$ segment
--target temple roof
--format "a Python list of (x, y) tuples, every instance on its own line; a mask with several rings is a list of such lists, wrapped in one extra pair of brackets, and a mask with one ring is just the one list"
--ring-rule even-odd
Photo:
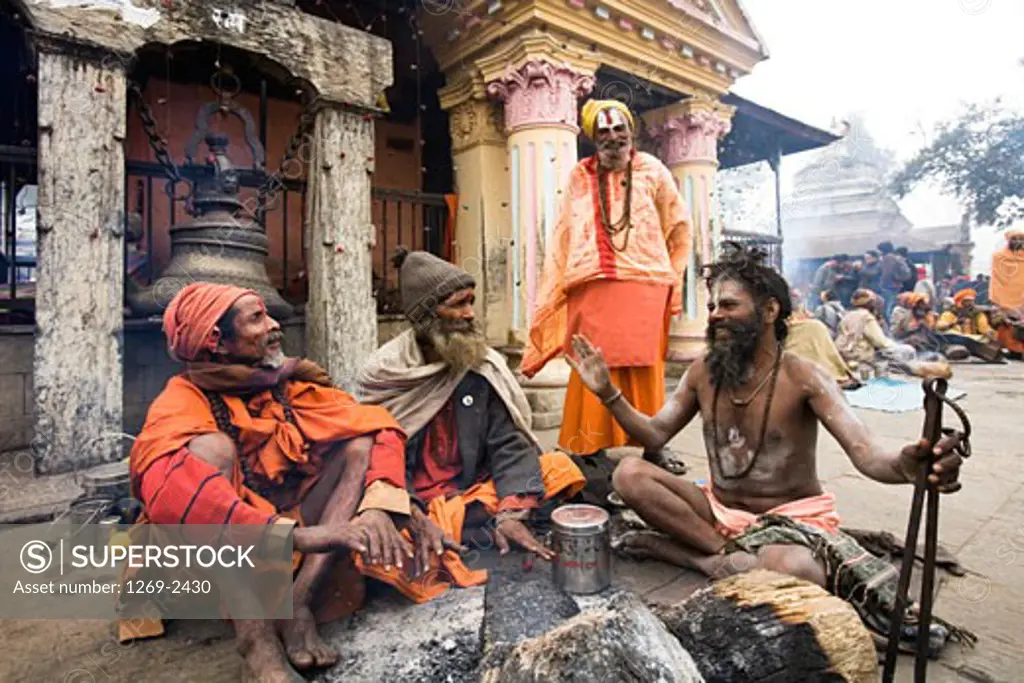
[(837, 135), (804, 123), (732, 93), (726, 93), (721, 99), (723, 103), (736, 107), (732, 122), (732, 130), (719, 144), (719, 158), (721, 170), (756, 162), (771, 160), (779, 150), (783, 156), (806, 151), (828, 145), (840, 139)]

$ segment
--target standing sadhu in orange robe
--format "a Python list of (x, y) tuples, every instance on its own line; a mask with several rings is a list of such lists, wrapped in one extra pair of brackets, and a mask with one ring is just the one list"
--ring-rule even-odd
[[(292, 524), (294, 548), (303, 554), (293, 585), (293, 619), (276, 624), (263, 621), (234, 621), (239, 650), (245, 659), (246, 677), (262, 681), (303, 681), (295, 670), (332, 664), (337, 657), (317, 634), (316, 621), (362, 603), (363, 581), (351, 564), (350, 549), (379, 556), (379, 545), (395, 540), (376, 537), (365, 522), (354, 518), (371, 458), (385, 451), (404, 452), (405, 433), (384, 407), (358, 405), (348, 394), (334, 387), (325, 371), (309, 360), (284, 357), (281, 330), (256, 292), (226, 285), (199, 283), (184, 288), (171, 302), (163, 318), (171, 356), (184, 363), (184, 371), (171, 379), (149, 409), (146, 422), (134, 445), (130, 460), (133, 494), (143, 505), (142, 524)], [(159, 621), (146, 633), (125, 633), (122, 623), (122, 637), (160, 634)], [(325, 594), (347, 604), (313, 603)]]
[[(597, 142), (597, 154), (578, 163), (571, 173), (557, 224), (549, 244), (528, 343), (521, 366), (527, 378), (537, 374), (554, 356), (571, 351), (571, 337), (582, 333), (601, 349), (612, 372), (612, 381), (638, 410), (652, 416), (665, 402), (665, 360), (670, 316), (682, 312), (682, 282), (691, 247), (691, 235), (686, 206), (668, 169), (656, 158), (633, 148), (633, 115), (621, 101), (588, 101), (582, 111), (582, 131)], [(559, 443), (564, 450), (580, 454), (593, 454), (599, 450), (633, 443), (598, 398), (587, 391), (574, 369), (569, 379)]]
[(993, 254), (990, 291), (989, 296), (991, 302), (1001, 308), (1005, 322), (997, 328), (997, 338), (1000, 344), (1019, 359), (1024, 352), (1024, 341), (1018, 337), (1019, 332), (1024, 326), (1024, 231), (1011, 231), (1006, 234), (1007, 244), (1003, 249)]

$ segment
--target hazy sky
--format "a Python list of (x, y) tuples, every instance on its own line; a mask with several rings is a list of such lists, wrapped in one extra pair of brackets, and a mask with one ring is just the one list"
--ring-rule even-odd
[[(770, 57), (735, 85), (736, 93), (793, 117), (827, 129), (832, 121), (852, 112), (860, 113), (878, 144), (895, 152), (900, 160), (908, 159), (925, 141), (924, 133), (937, 121), (956, 114), (962, 102), (982, 102), (1000, 96), (1017, 110), (1024, 111), (1024, 39), (1024, 0), (742, 0), (768, 47)], [(904, 213), (917, 226), (958, 223), (960, 212), (955, 202), (938, 190), (917, 191), (901, 203)], [(975, 264), (985, 269), (993, 244), (1002, 245), (1002, 239), (983, 229), (976, 234)], [(792, 173), (805, 162), (797, 155), (785, 159), (784, 189)]]

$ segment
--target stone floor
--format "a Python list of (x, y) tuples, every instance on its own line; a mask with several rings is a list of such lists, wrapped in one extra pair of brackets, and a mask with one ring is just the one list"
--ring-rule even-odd
[[(963, 578), (943, 577), (935, 612), (976, 632), (981, 640), (974, 651), (951, 647), (930, 668), (930, 681), (1019, 681), (1024, 665), (1021, 631), (1024, 626), (1024, 421), (1015, 413), (1024, 406), (1024, 362), (1004, 366), (958, 365), (952, 384), (969, 392), (962, 402), (974, 426), (973, 455), (962, 473), (963, 491), (943, 498), (940, 519), (940, 539), (971, 572)], [(68, 683), (91, 683), (95, 681), (152, 681), (156, 683), (238, 680), (239, 664), (227, 625), (217, 622), (174, 622), (165, 638), (121, 647), (113, 638), (109, 623), (99, 622), (0, 620), (0, 639), (5, 646), (0, 657), (0, 681), (64, 681)], [(456, 596), (447, 608), (435, 605), (406, 606), (394, 595), (377, 597), (355, 623), (333, 625), (330, 635), (342, 652), (342, 666), (321, 680), (381, 681), (364, 653), (391, 652), (392, 661), (401, 662), (416, 657), (416, 647), (407, 644), (441, 636), (434, 632), (438, 624), (456, 626), (455, 619), (471, 621), (482, 600), (478, 589)], [(823, 433), (819, 445), (819, 476), (836, 496), (847, 527), (884, 529), (903, 537), (911, 490), (874, 483), (859, 475), (830, 436)], [(631, 588), (651, 601), (672, 602), (689, 594), (704, 581), (693, 574), (655, 562), (639, 563), (617, 560), (614, 571), (617, 585)], [(29, 491), (40, 490), (49, 504), (72, 491), (73, 479), (8, 481), (0, 463), (0, 514), (14, 510), (14, 495), (23, 507), (37, 499)], [(894, 447), (919, 437), (924, 413), (891, 414), (859, 410), (860, 416), (883, 442)], [(707, 476), (698, 424), (690, 425), (670, 445), (685, 456), (692, 478)], [(912, 661), (904, 657), (896, 680), (912, 681)], [(543, 432), (541, 441), (552, 446), (558, 433)], [(352, 676), (336, 677), (349, 665)]]

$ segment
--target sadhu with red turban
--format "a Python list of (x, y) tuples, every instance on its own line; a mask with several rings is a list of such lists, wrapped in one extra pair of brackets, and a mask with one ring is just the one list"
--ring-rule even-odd
[[(257, 676), (296, 676), (294, 669), (331, 664), (337, 656), (318, 638), (315, 622), (358, 607), (363, 597), (363, 581), (353, 565), (348, 551), (364, 552), (366, 561), (399, 565), (412, 551), (398, 534), (381, 534), (355, 516), (371, 458), (396, 451), (404, 453), (405, 433), (384, 407), (359, 405), (350, 395), (333, 386), (326, 372), (312, 361), (284, 356), (281, 330), (257, 292), (227, 285), (199, 283), (185, 287), (171, 302), (163, 317), (170, 355), (185, 365), (153, 402), (130, 456), (133, 496), (143, 504), (142, 524), (286, 524), (292, 527), (297, 569), (293, 590), (294, 618), (277, 634), (271, 624), (236, 620), (235, 627), (249, 666)], [(161, 623), (134, 623), (134, 633), (122, 624), (122, 637), (162, 634)]]

